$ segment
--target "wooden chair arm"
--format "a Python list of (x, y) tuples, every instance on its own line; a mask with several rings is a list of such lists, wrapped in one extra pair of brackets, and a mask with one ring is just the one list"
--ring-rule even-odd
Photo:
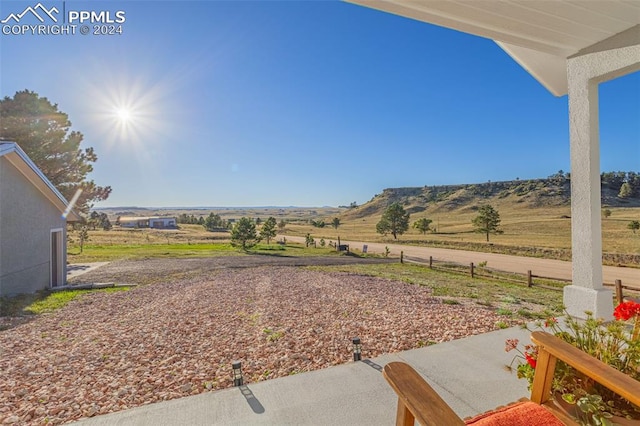
[(572, 367), (626, 399), (636, 406), (640, 406), (640, 382), (621, 372), (555, 336), (541, 331), (536, 331), (531, 334), (531, 339), (539, 348), (536, 370), (532, 387), (531, 400), (539, 404), (546, 402), (550, 397), (550, 393), (556, 360), (561, 360)]
[(421, 425), (431, 426), (452, 425), (463, 425), (465, 424), (434, 390), (412, 367), (402, 362), (390, 362), (383, 368), (383, 375), (398, 395), (398, 402), (396, 422), (396, 426), (413, 426), (416, 419)]
[[(538, 347), (538, 357), (531, 395), (531, 401), (544, 406), (566, 424), (577, 424), (550, 401), (552, 383), (555, 371), (556, 360), (561, 360), (594, 380), (610, 389), (635, 405), (640, 406), (640, 382), (615, 369), (566, 342), (546, 332), (537, 331), (532, 333), (531, 339)], [(396, 426), (413, 426), (415, 420), (424, 426), (461, 425), (465, 424), (423, 378), (410, 365), (400, 362), (391, 362), (384, 367), (383, 375), (398, 396)]]

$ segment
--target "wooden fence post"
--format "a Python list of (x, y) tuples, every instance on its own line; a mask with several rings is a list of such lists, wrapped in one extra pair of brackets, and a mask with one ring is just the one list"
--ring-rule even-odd
[(532, 271), (530, 270), (528, 270), (527, 273), (527, 285), (528, 287), (532, 287), (533, 285)]
[(404, 258), (403, 251), (401, 251), (400, 256), (400, 262), (403, 263), (404, 263), (403, 256)]
[(472, 261), (470, 264), (470, 268), (471, 278), (474, 278), (474, 264)]
[(615, 282), (615, 287), (616, 297), (618, 304), (622, 303), (623, 301), (623, 294), (622, 281), (618, 279), (616, 279)]
[(432, 265), (433, 263), (433, 259), (431, 255), (429, 258), (429, 268), (432, 269), (433, 269)]

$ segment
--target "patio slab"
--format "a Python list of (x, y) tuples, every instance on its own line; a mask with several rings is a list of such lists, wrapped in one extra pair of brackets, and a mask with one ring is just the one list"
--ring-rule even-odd
[[(262, 382), (134, 408), (129, 410), (81, 420), (77, 423), (83, 425), (292, 425), (361, 425), (394, 424), (397, 398), (382, 376), (380, 369), (390, 361), (403, 361), (409, 363), (434, 387), (459, 416), (466, 417), (506, 404), (528, 395), (526, 380), (517, 380), (516, 375), (504, 369), (513, 360), (513, 353), (504, 352), (504, 343), (507, 338), (516, 338), (529, 343), (529, 332), (515, 327), (408, 351), (383, 355), (372, 359)], [(366, 356), (366, 342), (363, 342), (364, 352)]]
[(67, 265), (67, 279), (71, 279), (84, 274), (91, 271), (108, 264), (110, 262), (91, 262), (93, 263), (75, 264), (71, 264)]

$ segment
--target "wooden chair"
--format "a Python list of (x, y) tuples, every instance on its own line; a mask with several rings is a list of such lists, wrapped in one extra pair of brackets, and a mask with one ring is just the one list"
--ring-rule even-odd
[[(547, 332), (536, 331), (531, 334), (531, 339), (539, 348), (536, 370), (529, 402), (525, 397), (523, 404), (528, 404), (535, 409), (546, 408), (532, 417), (551, 414), (561, 422), (555, 424), (578, 425), (550, 400), (552, 381), (557, 360), (561, 360), (618, 394), (637, 406), (640, 406), (640, 382), (624, 374)], [(383, 374), (398, 396), (396, 426), (413, 426), (415, 421), (425, 426), (462, 425), (466, 424), (410, 365), (400, 362), (391, 362), (384, 367)], [(549, 424), (547, 420), (540, 418), (539, 424)], [(487, 418), (501, 410), (481, 416)], [(492, 424), (489, 420), (486, 424)]]

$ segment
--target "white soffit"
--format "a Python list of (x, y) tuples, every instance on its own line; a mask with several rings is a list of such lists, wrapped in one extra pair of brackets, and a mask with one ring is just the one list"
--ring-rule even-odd
[(472, 34), (493, 40), (542, 84), (556, 96), (567, 94), (566, 59), (584, 49), (640, 24), (640, 0), (345, 0), (352, 3)]

